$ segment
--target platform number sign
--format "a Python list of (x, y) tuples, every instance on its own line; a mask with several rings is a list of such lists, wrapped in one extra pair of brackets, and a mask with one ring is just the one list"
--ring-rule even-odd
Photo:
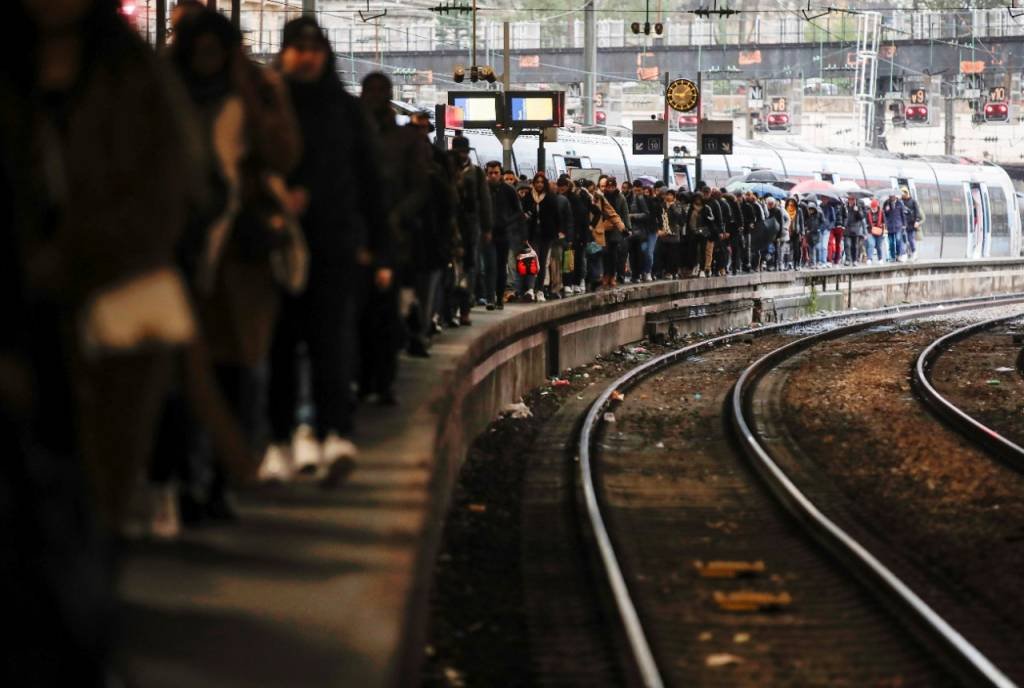
[(662, 134), (652, 134), (634, 133), (632, 138), (633, 150), (633, 154), (638, 155), (650, 154), (651, 155), (659, 155), (663, 154), (663, 143), (664, 139)]
[(990, 87), (989, 94), (989, 102), (1006, 102), (1006, 90), (1004, 86)]
[(788, 104), (786, 97), (774, 97), (771, 99), (771, 103), (770, 107), (772, 112), (781, 113), (787, 112)]
[(914, 105), (927, 105), (927, 94), (925, 89), (921, 88), (911, 90), (910, 95), (910, 103)]

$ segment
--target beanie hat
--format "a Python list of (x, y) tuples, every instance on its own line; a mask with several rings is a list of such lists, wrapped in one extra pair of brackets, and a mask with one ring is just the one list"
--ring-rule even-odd
[(288, 22), (284, 27), (283, 31), (281, 49), (283, 50), (301, 41), (312, 40), (319, 44), (330, 52), (330, 43), (317, 22), (312, 17), (299, 17)]

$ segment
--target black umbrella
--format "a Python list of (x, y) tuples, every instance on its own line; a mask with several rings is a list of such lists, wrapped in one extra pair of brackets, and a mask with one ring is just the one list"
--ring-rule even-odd
[(757, 182), (770, 183), (783, 182), (787, 181), (784, 177), (769, 169), (760, 169), (749, 172), (743, 179), (743, 181), (752, 183)]

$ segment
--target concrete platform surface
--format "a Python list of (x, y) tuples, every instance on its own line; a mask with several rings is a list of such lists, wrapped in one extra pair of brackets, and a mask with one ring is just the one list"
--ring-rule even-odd
[[(358, 416), (359, 464), (345, 484), (329, 492), (309, 484), (252, 489), (240, 495), (240, 523), (189, 531), (176, 543), (141, 543), (130, 547), (122, 578), (124, 666), (130, 684), (146, 688), (180, 688), (392, 686), (417, 684), (431, 574), (448, 500), (467, 446), (502, 407), (555, 372), (642, 337), (648, 316), (686, 310), (694, 328), (706, 332), (773, 312), (767, 302), (787, 303), (785, 318), (794, 313), (793, 299), (816, 303), (817, 296), (830, 290), (843, 295), (831, 301), (863, 308), (882, 304), (1024, 290), (1024, 260), (995, 260), (982, 263), (951, 263), (762, 274), (638, 285), (544, 304), (510, 305), (503, 311), (474, 311), (474, 326), (445, 331), (427, 359), (401, 359), (397, 408), (363, 407)], [(715, 312), (728, 312), (728, 320), (715, 319)], [(703, 309), (707, 304), (743, 306)]]

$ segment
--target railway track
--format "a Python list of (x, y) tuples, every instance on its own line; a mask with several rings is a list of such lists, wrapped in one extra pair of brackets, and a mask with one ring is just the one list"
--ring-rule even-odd
[[(760, 381), (779, 362), (822, 341), (860, 332), (877, 325), (937, 314), (1024, 301), (1020, 297), (958, 301), (913, 308), (891, 309), (783, 324), (721, 336), (662, 355), (619, 377), (602, 392), (588, 412), (579, 433), (579, 460), (584, 512), (592, 530), (595, 550), (607, 581), (638, 681), (647, 687), (678, 683), (698, 677), (701, 685), (756, 685), (769, 663), (793, 668), (778, 674), (772, 683), (802, 685), (863, 684), (939, 685), (964, 683), (999, 686), (1015, 686), (1010, 678), (852, 534), (829, 518), (774, 460), (762, 440), (751, 406)], [(712, 359), (721, 380), (710, 394), (726, 411), (706, 417), (705, 451), (687, 447), (685, 468), (665, 471), (667, 459), (649, 451), (651, 435), (629, 438), (629, 429), (645, 432), (617, 398), (622, 392), (645, 390), (651, 377), (697, 356)], [(691, 504), (679, 504), (669, 486), (656, 484), (667, 475), (670, 481), (692, 481), (695, 474), (714, 485)], [(712, 609), (710, 631), (688, 622), (699, 608)], [(740, 461), (725, 439), (735, 427), (746, 462)], [(752, 364), (735, 350), (741, 344), (757, 348), (758, 357)], [(825, 330), (806, 337), (793, 337), (794, 327), (811, 325)], [(709, 558), (681, 569), (678, 562), (695, 551)], [(773, 497), (750, 486), (751, 466)], [(754, 636), (756, 652), (727, 652)], [(734, 511), (723, 538), (717, 516)], [(684, 590), (697, 590), (698, 599), (676, 604)], [(747, 666), (724, 673), (712, 669), (732, 664)], [(895, 618), (913, 633), (913, 641), (891, 620)], [(753, 615), (735, 616), (745, 604)], [(738, 574), (752, 576), (746, 579), (718, 578)], [(641, 488), (629, 487), (638, 474)], [(732, 633), (741, 626), (758, 630)], [(855, 325), (837, 325), (855, 318)], [(721, 643), (726, 634), (734, 644)]]
[[(929, 344), (919, 355), (913, 368), (913, 384), (916, 392), (937, 417), (968, 439), (1000, 459), (1009, 467), (1019, 472), (1024, 472), (1024, 447), (993, 426), (985, 423), (982, 419), (972, 414), (941, 393), (932, 380), (932, 373), (939, 359), (953, 347), (969, 339), (1021, 318), (1018, 313), (986, 320), (965, 326), (938, 338)], [(1018, 372), (1022, 370), (1023, 348), (1014, 359), (1014, 366)]]

